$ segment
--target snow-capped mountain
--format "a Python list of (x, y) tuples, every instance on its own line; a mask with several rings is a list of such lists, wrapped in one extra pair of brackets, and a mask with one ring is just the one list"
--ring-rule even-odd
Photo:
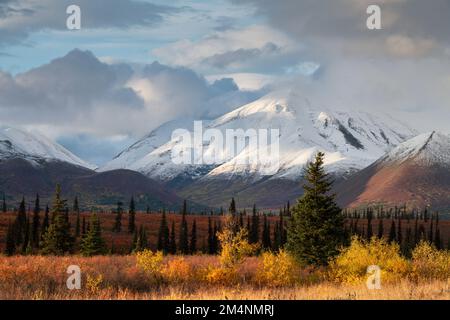
[(419, 135), (399, 145), (368, 167), (355, 174), (337, 187), (338, 199), (343, 206), (356, 206), (371, 203), (383, 203), (396, 205), (405, 204), (414, 207), (422, 207), (429, 205), (435, 209), (448, 208), (448, 198), (450, 194), (450, 136), (437, 132), (432, 132)]
[[(238, 155), (224, 156), (220, 162), (213, 165), (176, 165), (171, 160), (172, 150), (181, 144), (180, 139), (170, 139), (170, 133), (176, 127), (192, 130), (193, 120), (164, 125), (122, 153), (102, 169), (126, 168), (138, 171), (156, 179), (166, 181), (188, 176), (194, 179), (226, 179), (246, 177), (255, 181), (262, 179), (279, 179), (298, 180), (302, 175), (302, 169), (309, 159), (319, 150), (325, 152), (328, 170), (340, 174), (345, 174), (366, 167), (395, 146), (416, 134), (413, 130), (388, 116), (371, 114), (352, 110), (336, 110), (331, 107), (325, 107), (292, 90), (281, 90), (270, 94), (204, 124), (204, 130), (217, 129), (224, 133), (228, 129), (279, 129), (279, 169), (268, 177), (258, 163), (243, 163), (240, 158), (258, 151), (248, 144)], [(196, 147), (194, 154), (211, 154), (213, 146), (207, 141)], [(230, 155), (229, 150), (224, 149), (223, 154)]]
[(380, 162), (402, 163), (406, 161), (412, 161), (419, 165), (428, 166), (433, 165), (450, 166), (450, 136), (442, 133), (433, 131), (432, 132), (419, 135), (401, 144), (395, 148), (379, 161)]
[(17, 158), (24, 159), (34, 164), (38, 164), (42, 161), (60, 161), (95, 170), (96, 166), (95, 166), (86, 162), (73, 154), (65, 148), (42, 135), (37, 133), (32, 133), (12, 127), (4, 126), (0, 126), (0, 161)]

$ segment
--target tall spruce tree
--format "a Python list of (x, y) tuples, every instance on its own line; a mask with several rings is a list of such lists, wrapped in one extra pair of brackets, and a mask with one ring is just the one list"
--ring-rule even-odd
[(158, 239), (157, 248), (158, 250), (163, 252), (163, 253), (167, 254), (169, 249), (169, 230), (166, 217), (166, 213), (164, 209), (162, 212), (162, 217), (158, 235)]
[(235, 216), (237, 211), (236, 209), (236, 205), (234, 197), (233, 197), (230, 203), (229, 209), (229, 213), (234, 216), (234, 214)]
[(195, 254), (197, 250), (197, 232), (196, 221), (195, 218), (192, 225), (190, 242), (190, 246), (189, 250), (191, 254)]
[(128, 231), (129, 233), (133, 233), (134, 232), (136, 228), (135, 223), (135, 217), (136, 213), (135, 208), (135, 204), (134, 197), (132, 196), (130, 201), (129, 208), (129, 214)]
[(120, 200), (117, 204), (115, 219), (115, 220), (112, 232), (120, 233), (122, 228), (122, 218), (123, 210), (122, 205), (123, 205), (121, 201)]
[(368, 209), (367, 216), (367, 240), (369, 240), (371, 239), (373, 235), (372, 224), (372, 213), (371, 209)]
[(259, 220), (259, 216), (257, 212), (256, 206), (254, 203), (252, 211), (252, 220), (250, 234), (250, 243), (258, 243), (259, 239), (259, 228), (260, 228), (259, 224), (260, 224)]
[(100, 220), (97, 214), (93, 213), (90, 219), (90, 225), (89, 232), (86, 233), (81, 240), (80, 251), (83, 256), (90, 256), (101, 255), (106, 254), (107, 251), (104, 239), (102, 238), (101, 225)]
[(41, 228), (41, 234), (40, 238), (42, 241), (43, 237), (43, 236), (46, 232), (47, 231), (50, 224), (49, 208), (47, 204), (46, 207), (44, 217)]
[(391, 243), (395, 241), (396, 241), (396, 227), (394, 219), (391, 220), (391, 225), (389, 235), (388, 241)]
[(271, 249), (272, 244), (271, 243), (270, 224), (270, 223), (267, 218), (267, 216), (268, 215), (264, 214), (264, 218), (262, 238), (262, 245), (264, 249)]
[(24, 241), (26, 229), (27, 227), (27, 216), (25, 203), (25, 199), (23, 197), (20, 203), (14, 226), (15, 230), (15, 241), (16, 245), (22, 245)]
[(188, 254), (189, 252), (189, 247), (188, 230), (188, 226), (185, 213), (184, 215), (183, 213), (180, 229), (179, 243), (178, 247), (179, 251), (183, 254)]
[(169, 247), (168, 252), (171, 254), (176, 254), (177, 250), (176, 236), (175, 225), (175, 221), (172, 221), (169, 240)]
[(214, 248), (214, 239), (213, 232), (214, 232), (212, 224), (211, 217), (208, 217), (208, 252), (209, 254), (213, 254), (215, 253)]
[(401, 217), (399, 217), (397, 227), (397, 238), (396, 236), (397, 242), (398, 242), (400, 246), (402, 246), (403, 240), (402, 225), (402, 221)]
[(41, 226), (40, 225), (40, 213), (41, 211), (39, 194), (37, 194), (36, 197), (35, 204), (33, 212), (32, 227), (32, 234), (31, 239), (32, 247), (34, 248), (38, 248), (39, 246), (40, 230)]
[(42, 248), (41, 250), (43, 254), (56, 255), (63, 255), (73, 249), (74, 240), (70, 233), (70, 225), (66, 216), (66, 201), (61, 198), (61, 189), (59, 185), (57, 185), (55, 196), (51, 212), (53, 219), (47, 230), (43, 236), (42, 244)]
[(379, 239), (383, 238), (384, 234), (384, 229), (383, 218), (379, 218), (378, 225), (378, 232), (377, 236)]
[(288, 237), (287, 248), (297, 258), (304, 263), (314, 265), (326, 265), (332, 257), (337, 255), (341, 246), (347, 243), (348, 239), (344, 229), (344, 218), (340, 209), (335, 202), (335, 196), (330, 194), (332, 186), (332, 182), (324, 169), (324, 153), (319, 152), (313, 161), (308, 164), (305, 170), (305, 176), (307, 183), (303, 187), (305, 192), (292, 210), (292, 215), (288, 230)]
[(77, 195), (74, 200), (73, 209), (73, 211), (76, 215), (75, 235), (75, 237), (79, 237), (81, 232), (81, 228), (80, 213), (80, 209)]

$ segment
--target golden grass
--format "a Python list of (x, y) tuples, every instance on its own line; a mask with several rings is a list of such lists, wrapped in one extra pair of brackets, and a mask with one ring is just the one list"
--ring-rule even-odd
[[(238, 284), (228, 285), (208, 283), (204, 278), (206, 268), (219, 266), (218, 258), (215, 256), (200, 255), (181, 257), (168, 256), (164, 258), (163, 281), (157, 282), (136, 264), (136, 256), (112, 256), (86, 257), (76, 256), (58, 257), (24, 256), (8, 257), (0, 256), (0, 299), (110, 299), (117, 300), (156, 299), (160, 300), (181, 299), (261, 299), (265, 300), (286, 299), (396, 299), (450, 299), (450, 284), (445, 280), (427, 280), (417, 281), (401, 280), (394, 283), (382, 284), (381, 290), (368, 290), (365, 283), (347, 284), (332, 283), (319, 277), (314, 278), (314, 274), (307, 270), (302, 271), (301, 280), (294, 285), (276, 286), (262, 284), (255, 280), (255, 275), (262, 262), (262, 258), (252, 257), (245, 259), (238, 269), (239, 279)], [(82, 289), (70, 291), (66, 287), (68, 265), (80, 265), (82, 273)], [(186, 281), (180, 281), (181, 276)]]

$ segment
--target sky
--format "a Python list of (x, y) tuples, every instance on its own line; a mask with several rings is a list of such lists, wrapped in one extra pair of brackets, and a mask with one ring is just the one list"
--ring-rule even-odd
[[(449, 132), (447, 123), (450, 115), (450, 0), (377, 0), (381, 10), (381, 30), (368, 30), (366, 10), (373, 0), (208, 0), (167, 1), (157, 0), (0, 0), (0, 124), (36, 130), (57, 141), (82, 158), (98, 165), (105, 163), (126, 147), (165, 122), (183, 117), (202, 119), (213, 118), (279, 87), (289, 86), (306, 93), (311, 100), (335, 108), (347, 108), (388, 113), (422, 132), (434, 130)], [(68, 30), (66, 26), (66, 7), (76, 3), (81, 9), (81, 30)]]

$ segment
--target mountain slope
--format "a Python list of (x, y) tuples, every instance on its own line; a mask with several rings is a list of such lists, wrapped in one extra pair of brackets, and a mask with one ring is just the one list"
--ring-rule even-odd
[(15, 128), (3, 126), (0, 126), (0, 162), (8, 159), (21, 158), (36, 164), (43, 162), (56, 161), (60, 161), (70, 163), (74, 165), (91, 169), (95, 169), (96, 166), (88, 163), (76, 156), (60, 145), (37, 133), (31, 133)]
[[(275, 204), (280, 203), (286, 194), (298, 195), (304, 166), (318, 150), (326, 153), (325, 162), (327, 169), (337, 177), (344, 177), (369, 165), (398, 144), (415, 135), (415, 131), (385, 115), (378, 115), (350, 110), (335, 110), (333, 106), (325, 107), (318, 101), (313, 101), (293, 90), (288, 89), (271, 93), (211, 121), (203, 122), (204, 130), (211, 129), (218, 130), (226, 136), (225, 131), (232, 129), (254, 130), (263, 129), (279, 129), (279, 167), (268, 175), (265, 166), (260, 163), (249, 163), (244, 160), (248, 157), (258, 153), (258, 149), (248, 143), (236, 154), (230, 153), (231, 147), (226, 145), (217, 162), (213, 164), (175, 164), (171, 158), (173, 150), (182, 146), (180, 139), (176, 138), (169, 140), (145, 155), (140, 154), (131, 158), (126, 167), (140, 172), (156, 180), (162, 181), (177, 189), (181, 195), (212, 205), (214, 197), (211, 190), (221, 190), (221, 203), (248, 190), (259, 200)], [(214, 145), (205, 140), (202, 144), (194, 146), (193, 154), (214, 154)], [(270, 193), (272, 187), (281, 185), (283, 182), (290, 181), (289, 185), (299, 190), (290, 189), (285, 192), (279, 187), (280, 192)], [(192, 132), (192, 121), (183, 127)]]
[(128, 170), (116, 170), (99, 173), (92, 170), (61, 161), (55, 161), (43, 162), (38, 165), (27, 160), (18, 158), (5, 160), (0, 162), (0, 194), (5, 193), (10, 205), (15, 205), (24, 195), (30, 203), (38, 192), (43, 203), (51, 203), (56, 184), (61, 184), (64, 198), (73, 199), (77, 194), (84, 207), (97, 206), (104, 206), (108, 207), (115, 206), (119, 200), (126, 204), (133, 195), (139, 209), (145, 209), (148, 205), (153, 209), (161, 208), (174, 209), (179, 207), (183, 201), (171, 190), (157, 182), (146, 177), (140, 173)]
[(406, 204), (412, 207), (423, 207), (428, 205), (435, 209), (449, 209), (450, 187), (450, 136), (437, 132), (422, 134), (403, 143), (382, 157), (370, 166), (353, 175), (347, 180), (343, 182), (336, 187), (339, 203), (344, 206), (351, 207), (376, 203), (382, 203), (396, 205)]

